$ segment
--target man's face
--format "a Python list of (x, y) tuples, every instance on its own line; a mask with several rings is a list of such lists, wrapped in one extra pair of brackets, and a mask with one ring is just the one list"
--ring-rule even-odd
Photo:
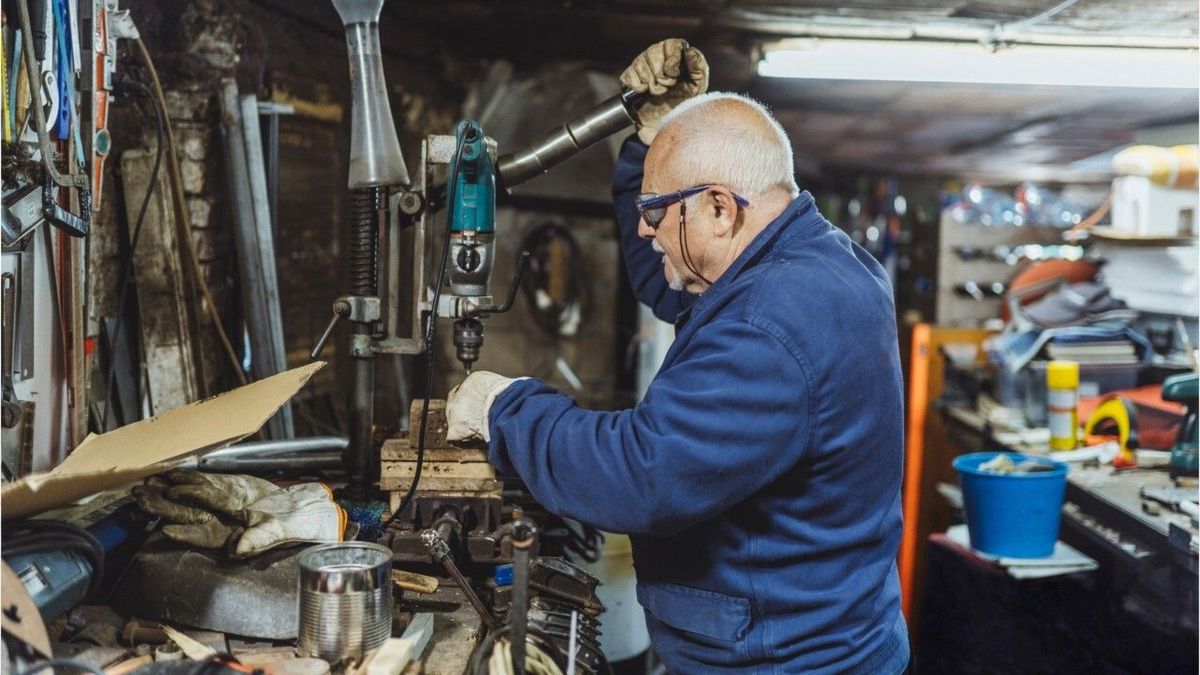
[[(653, 250), (662, 255), (664, 276), (670, 288), (677, 291), (690, 290), (698, 293), (703, 287), (703, 282), (690, 273), (684, 261), (680, 243), (680, 202), (669, 206), (657, 229), (653, 228), (642, 218), (639, 222), (638, 234), (641, 238), (650, 240)], [(651, 148), (645, 161), (642, 188), (642, 193), (666, 194), (689, 186), (673, 184), (669, 175), (662, 168), (669, 153), (670, 139), (660, 134)], [(705, 247), (702, 241), (702, 215), (697, 208), (688, 211), (686, 232), (688, 248), (693, 266), (697, 265)]]
[(684, 281), (668, 257), (664, 249), (657, 239), (652, 238), (651, 243), (653, 250), (658, 253), (662, 254), (663, 269), (664, 275), (671, 290), (680, 291), (684, 291)]

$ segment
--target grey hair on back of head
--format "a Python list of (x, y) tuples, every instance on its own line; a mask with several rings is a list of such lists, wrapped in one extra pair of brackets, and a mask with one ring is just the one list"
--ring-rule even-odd
[(684, 101), (659, 120), (659, 138), (668, 131), (674, 142), (671, 155), (671, 170), (681, 182), (687, 185), (710, 183), (725, 185), (734, 192), (753, 201), (753, 197), (779, 189), (785, 190), (793, 199), (800, 194), (795, 180), (793, 153), (786, 132), (763, 104), (747, 96), (728, 92), (710, 92)]

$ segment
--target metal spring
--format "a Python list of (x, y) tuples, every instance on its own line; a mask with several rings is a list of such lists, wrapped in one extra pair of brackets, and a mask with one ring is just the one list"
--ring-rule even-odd
[(349, 261), (351, 294), (357, 296), (374, 296), (378, 294), (378, 263), (379, 213), (383, 207), (384, 191), (381, 187), (353, 190), (351, 201), (351, 228)]

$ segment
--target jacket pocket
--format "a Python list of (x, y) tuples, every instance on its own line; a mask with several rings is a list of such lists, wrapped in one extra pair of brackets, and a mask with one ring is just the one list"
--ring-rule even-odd
[(647, 612), (660, 622), (678, 630), (723, 642), (733, 643), (744, 639), (750, 624), (750, 602), (746, 599), (668, 583), (638, 581), (637, 594), (639, 602)]

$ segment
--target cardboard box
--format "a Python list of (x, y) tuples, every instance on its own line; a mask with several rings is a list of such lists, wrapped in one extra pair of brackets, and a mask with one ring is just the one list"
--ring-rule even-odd
[(57, 467), (46, 473), (32, 474), (4, 487), (0, 495), (0, 518), (9, 519), (29, 516), (70, 503), (92, 494), (120, 486), (169, 469), (180, 459), (227, 446), (253, 434), (326, 363), (314, 362), (115, 430), (101, 435), (90, 435)]

